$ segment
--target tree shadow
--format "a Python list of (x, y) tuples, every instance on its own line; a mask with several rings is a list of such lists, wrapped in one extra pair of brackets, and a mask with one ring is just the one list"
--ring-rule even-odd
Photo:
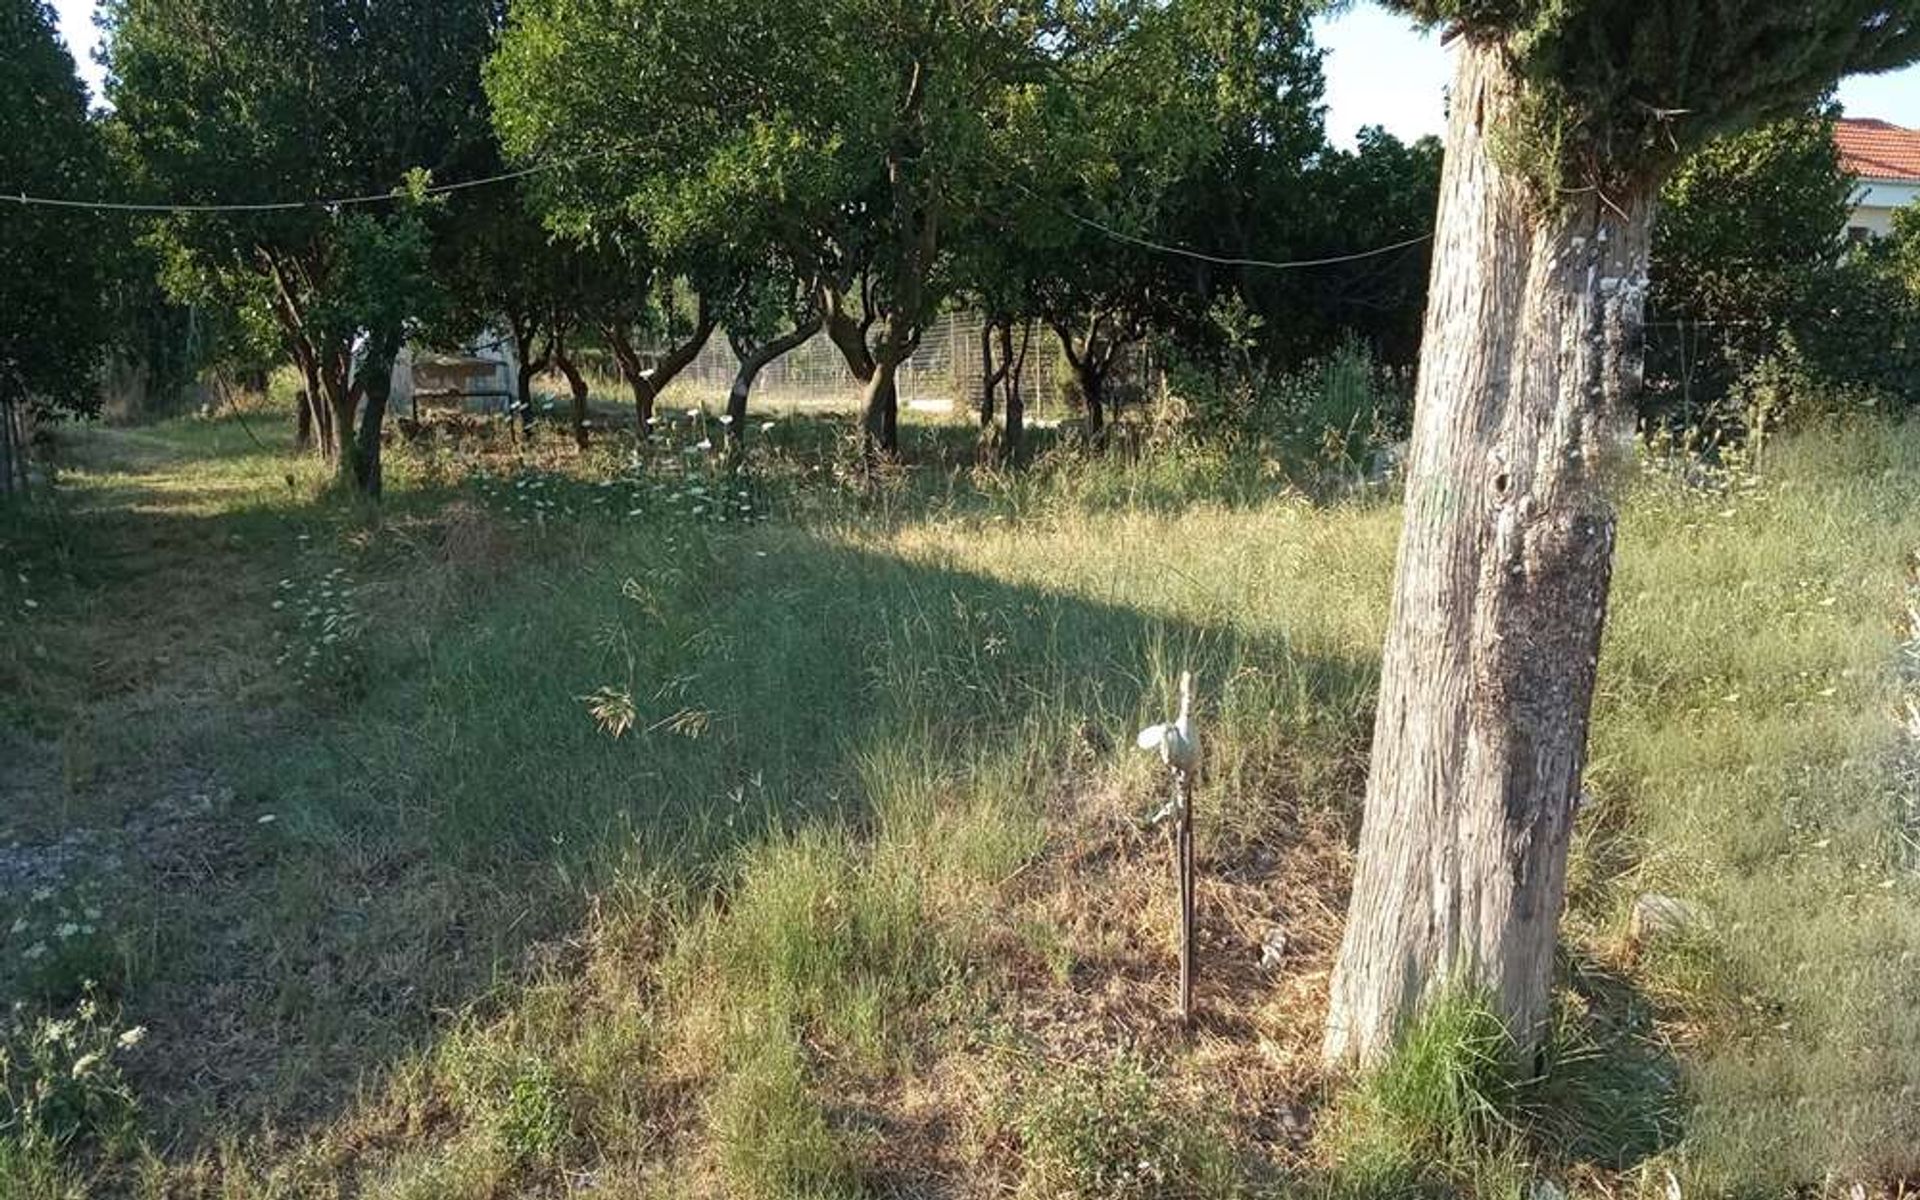
[[(270, 1126), (277, 1140), (316, 1136), (347, 1119), (364, 1084), (402, 1071), (475, 1012), (505, 1004), (515, 982), (567, 967), (597, 892), (636, 867), (707, 889), (739, 850), (813, 826), (870, 826), (879, 800), (874, 756), (888, 751), (961, 782), (988, 760), (1020, 758), (1039, 788), (1111, 769), (1144, 719), (1161, 716), (1174, 672), (1191, 668), (1215, 694), (1209, 711), (1230, 744), (1273, 746), (1271, 770), (1230, 771), (1201, 802), (1224, 821), (1256, 824), (1298, 755), (1363, 759), (1376, 664), (1215, 622), (1185, 620), (890, 553), (834, 530), (768, 524), (724, 530), (678, 517), (635, 525), (595, 520), (477, 534), (440, 515), (383, 536), (338, 538), (342, 521), (292, 500), (229, 514), (126, 503), (119, 497), (95, 515), (130, 552), (78, 591), (95, 591), (78, 623), (143, 602), (159, 578), (183, 633), (195, 615), (218, 631), (218, 670), (158, 671), (130, 704), (101, 711), (144, 722), (188, 681), (199, 719), (158, 723), (82, 789), (112, 790), (123, 864), (127, 1017), (154, 1030), (134, 1069), (155, 1126), (182, 1160)], [(1292, 778), (1345, 779), (1331, 794), (1283, 799), (1320, 805), (1351, 824), (1358, 798), (1353, 774), (1293, 769)], [(582, 702), (604, 688), (633, 705), (632, 730), (611, 737)], [(282, 658), (324, 643), (354, 670), (289, 678)], [(1216, 840), (1210, 870), (1249, 873), (1258, 835)], [(352, 620), (334, 627), (281, 614), (343, 593)], [(145, 652), (131, 633), (104, 644), (106, 675)], [(1624, 1164), (1627, 1153), (1597, 1143), (1581, 1157)], [(1252, 1029), (1228, 1023), (1214, 1035), (1252, 1040)], [(1263, 987), (1257, 972), (1234, 971), (1235, 986)]]

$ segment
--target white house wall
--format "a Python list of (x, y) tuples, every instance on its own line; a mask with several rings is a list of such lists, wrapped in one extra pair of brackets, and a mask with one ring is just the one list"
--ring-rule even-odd
[(1855, 192), (1853, 199), (1854, 208), (1849, 218), (1849, 226), (1864, 228), (1875, 236), (1886, 236), (1892, 233), (1892, 215), (1894, 211), (1920, 200), (1920, 183), (1880, 180), (1862, 180)]

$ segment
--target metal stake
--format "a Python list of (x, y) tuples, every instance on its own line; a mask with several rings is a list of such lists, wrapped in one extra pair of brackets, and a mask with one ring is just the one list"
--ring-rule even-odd
[(1194, 857), (1190, 775), (1185, 770), (1176, 770), (1174, 774), (1179, 815), (1176, 830), (1176, 848), (1180, 909), (1179, 966), (1179, 1013), (1182, 1025), (1191, 1024), (1194, 971), (1195, 900), (1194, 891)]

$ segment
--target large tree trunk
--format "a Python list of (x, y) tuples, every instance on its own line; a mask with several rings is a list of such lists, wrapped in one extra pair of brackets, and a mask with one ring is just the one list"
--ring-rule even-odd
[(1459, 51), (1424, 332), (1403, 532), (1383, 663), (1366, 806), (1346, 931), (1334, 975), (1324, 1050), (1330, 1063), (1375, 1061), (1436, 991), (1455, 986), (1485, 990), (1521, 1046), (1536, 1046), (1547, 1010), (1571, 826), (1577, 802), (1615, 531), (1608, 484), (1624, 451), (1640, 370), (1652, 186), (1635, 193), (1560, 195), (1550, 210), (1500, 165), (1489, 141), (1509, 127), (1518, 89), (1495, 49), (1469, 44)]

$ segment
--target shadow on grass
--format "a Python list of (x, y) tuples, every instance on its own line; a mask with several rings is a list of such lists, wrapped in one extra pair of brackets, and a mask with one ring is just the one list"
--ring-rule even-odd
[[(270, 1125), (278, 1137), (322, 1136), (350, 1112), (355, 1084), (403, 1069), (466, 1011), (503, 1006), (516, 982), (565, 963), (595, 896), (635, 871), (665, 876), (695, 895), (725, 884), (739, 854), (813, 828), (866, 830), (916, 788), (932, 796), (996, 771), (1032, 791), (1030, 820), (1065, 775), (1108, 767), (1145, 719), (1163, 713), (1167, 681), (1184, 666), (1214, 685), (1214, 745), (1241, 753), (1333, 757), (1365, 750), (1375, 664), (1320, 656), (1222, 624), (1183, 621), (888, 555), (798, 525), (719, 529), (677, 516), (642, 523), (584, 520), (508, 530), (438, 512), (451, 491), (406, 495), (377, 536), (343, 513), (272, 492), (232, 512), (133, 502), (152, 487), (137, 480), (90, 506), (80, 543), (104, 546), (113, 565), (74, 584), (78, 628), (125, 617), (116, 604), (148, 605), (104, 652), (108, 673), (150, 651), (135, 630), (156, 619), (227, 664), (195, 684), (200, 720), (172, 726), (153, 702), (123, 710), (137, 724), (111, 782), (147, 799), (122, 801), (122, 826), (137, 838), (123, 890), (128, 1017), (153, 1027), (138, 1078), (151, 1116), (183, 1158)], [(593, 718), (589, 696), (631, 705), (632, 729), (614, 738)], [(1260, 795), (1202, 796), (1228, 819), (1259, 821)], [(151, 476), (169, 465), (159, 456), (96, 460), (90, 469)], [(222, 431), (213, 456), (249, 463), (253, 454)], [(1613, 1151), (1599, 1145), (1572, 1152), (1598, 1163)], [(171, 690), (181, 676), (162, 670), (154, 687)]]

